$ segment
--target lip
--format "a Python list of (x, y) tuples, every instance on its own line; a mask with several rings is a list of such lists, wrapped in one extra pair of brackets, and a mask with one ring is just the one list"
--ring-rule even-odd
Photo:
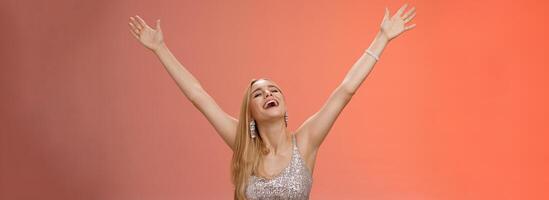
[(273, 100), (274, 101), (275, 101), (277, 107), (279, 104), (278, 100), (274, 98), (269, 98), (271, 99), (266, 99), (266, 100), (263, 105), (263, 109), (267, 109), (267, 107), (266, 107), (268, 103), (269, 102)]

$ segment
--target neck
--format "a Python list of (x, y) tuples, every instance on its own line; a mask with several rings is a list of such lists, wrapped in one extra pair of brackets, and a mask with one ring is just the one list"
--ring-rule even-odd
[(258, 126), (259, 134), (264, 143), (269, 150), (270, 153), (277, 154), (278, 150), (286, 148), (288, 144), (291, 144), (291, 133), (287, 128), (283, 119), (282, 120), (272, 121), (268, 121), (262, 122), (257, 125)]

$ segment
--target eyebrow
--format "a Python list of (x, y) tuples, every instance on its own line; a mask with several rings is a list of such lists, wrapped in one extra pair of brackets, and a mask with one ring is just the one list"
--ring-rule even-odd
[[(281, 90), (279, 88), (274, 85), (267, 85), (267, 87), (274, 87), (279, 90)], [(261, 88), (256, 88), (252, 93), (252, 94), (256, 92), (258, 90), (262, 88), (260, 87)]]

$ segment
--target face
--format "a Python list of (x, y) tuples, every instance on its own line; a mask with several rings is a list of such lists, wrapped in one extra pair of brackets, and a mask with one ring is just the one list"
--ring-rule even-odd
[(252, 118), (258, 121), (263, 121), (276, 119), (283, 118), (286, 111), (285, 100), (278, 85), (269, 80), (261, 79), (253, 83), (251, 90), (250, 103), (249, 107), (250, 107)]

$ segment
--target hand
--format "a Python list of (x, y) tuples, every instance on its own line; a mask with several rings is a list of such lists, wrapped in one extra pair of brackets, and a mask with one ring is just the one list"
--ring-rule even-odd
[(160, 20), (157, 20), (156, 25), (156, 29), (153, 29), (147, 25), (145, 21), (136, 15), (137, 21), (134, 17), (130, 17), (130, 23), (129, 21), (130, 31), (133, 36), (141, 42), (144, 46), (153, 51), (157, 50), (160, 46), (164, 45), (162, 31), (160, 27)]
[(415, 6), (409, 10), (403, 15), (402, 14), (406, 8), (408, 4), (404, 4), (396, 13), (396, 14), (389, 18), (390, 14), (388, 8), (385, 9), (385, 15), (381, 24), (381, 32), (386, 36), (389, 41), (393, 39), (403, 32), (413, 28), (417, 25), (415, 24), (410, 25), (405, 27), (405, 24), (411, 21), (415, 16)]

